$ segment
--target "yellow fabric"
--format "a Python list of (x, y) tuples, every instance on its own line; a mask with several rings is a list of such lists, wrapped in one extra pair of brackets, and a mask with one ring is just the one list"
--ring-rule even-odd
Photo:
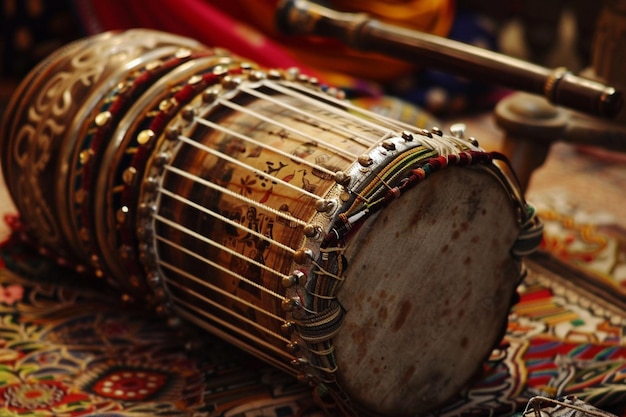
[[(391, 80), (414, 69), (413, 65), (397, 60), (388, 58), (375, 54), (362, 53), (351, 50), (335, 40), (297, 37), (288, 37), (278, 33), (274, 25), (274, 12), (278, 0), (237, 0), (237, 17), (269, 36), (280, 40), (297, 60), (304, 65), (318, 70), (332, 80), (337, 73), (380, 82)], [(454, 17), (455, 5), (453, 0), (331, 0), (325, 4), (340, 11), (365, 12), (375, 19), (407, 28), (443, 36), (448, 34)]]
[(365, 12), (379, 19), (388, 23), (395, 24), (412, 29), (426, 32), (442, 36), (446, 36), (449, 31), (453, 17), (454, 7), (453, 3), (448, 0), (376, 0), (372, 1), (352, 0), (335, 0), (331, 2), (339, 9), (350, 11), (360, 11)]

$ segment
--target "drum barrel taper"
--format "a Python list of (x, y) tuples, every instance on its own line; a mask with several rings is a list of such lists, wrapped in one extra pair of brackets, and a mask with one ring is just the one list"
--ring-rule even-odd
[(350, 47), (360, 51), (379, 53), (414, 63), (422, 67), (442, 70), (466, 77), (544, 96), (552, 103), (597, 116), (614, 117), (620, 112), (623, 102), (622, 94), (614, 88), (595, 81), (580, 77), (563, 68), (551, 69), (491, 51), (434, 35), (387, 24), (371, 18), (367, 14), (338, 12), (311, 2), (300, 0), (285, 0), (280, 3), (276, 16), (277, 25), (284, 32), (290, 34), (310, 35), (336, 38)]

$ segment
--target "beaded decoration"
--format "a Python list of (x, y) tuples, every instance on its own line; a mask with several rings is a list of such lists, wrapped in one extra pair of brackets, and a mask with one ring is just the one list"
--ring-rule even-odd
[[(500, 201), (512, 206), (506, 245), (501, 245), (501, 259), (519, 275), (502, 287), (512, 288), (525, 273), (518, 260), (538, 246), (543, 231), (532, 207), (526, 203), (504, 156), (481, 149), (473, 138), (466, 139), (456, 131), (449, 137), (436, 127), (426, 131), (363, 109), (346, 101), (343, 93), (295, 70), (262, 70), (219, 49), (170, 48), (121, 69), (98, 86), (102, 94), (81, 115), (87, 119), (73, 121), (68, 129), (79, 137), (64, 140), (70, 167), (59, 180), (64, 194), (58, 198), (69, 210), (55, 217), (68, 220), (63, 232), (81, 245), (76, 254), (84, 269), (122, 289), (124, 300), (141, 299), (173, 325), (182, 317), (314, 385), (319, 396), (331, 395), (347, 413), (356, 414), (341, 384), (342, 371), (335, 342), (350, 319), (339, 297), (350, 271), (348, 249), (362, 232), (397, 201), (407, 201), (407, 195), (442, 171), (478, 172), (481, 179), (504, 190)], [(73, 264), (59, 255), (60, 263)]]

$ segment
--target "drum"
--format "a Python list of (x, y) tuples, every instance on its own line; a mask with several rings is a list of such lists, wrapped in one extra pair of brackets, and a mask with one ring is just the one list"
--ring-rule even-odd
[(107, 34), (80, 41), (55, 54), (31, 73), (12, 101), (1, 131), (4, 174), (29, 233), (60, 260), (118, 287), (125, 297), (143, 301), (167, 318), (182, 318), (223, 338), (309, 383), (321, 398), (334, 401), (345, 415), (413, 416), (445, 405), (466, 386), (501, 339), (515, 291), (523, 272), (522, 257), (533, 250), (541, 238), (541, 227), (501, 158), (478, 147), (474, 140), (445, 134), (439, 129), (421, 130), (350, 105), (340, 92), (294, 70), (265, 70), (221, 50), (204, 47), (191, 40), (152, 31), (136, 30)]

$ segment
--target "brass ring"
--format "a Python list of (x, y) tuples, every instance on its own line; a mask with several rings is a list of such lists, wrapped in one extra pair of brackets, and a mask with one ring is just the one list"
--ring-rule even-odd
[(572, 73), (565, 67), (559, 67), (552, 71), (548, 77), (544, 85), (544, 95), (549, 101), (554, 102), (556, 94), (556, 88), (559, 83), (567, 74)]

